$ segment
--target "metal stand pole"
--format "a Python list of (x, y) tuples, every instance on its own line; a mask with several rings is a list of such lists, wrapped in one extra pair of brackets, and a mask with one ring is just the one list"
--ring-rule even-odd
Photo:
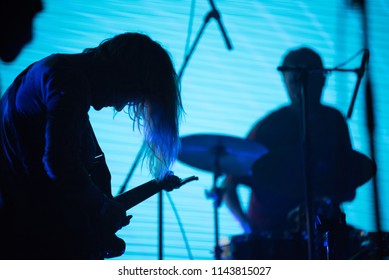
[(308, 71), (302, 71), (301, 74), (301, 129), (302, 149), (303, 171), (303, 179), (304, 185), (306, 206), (305, 208), (306, 220), (306, 224), (308, 240), (308, 259), (313, 259), (314, 255), (314, 239), (313, 204), (311, 178), (311, 173), (309, 169), (309, 137), (307, 121), (308, 108), (308, 104), (307, 100), (308, 96), (307, 91), (307, 81)]
[(206, 191), (206, 194), (207, 198), (213, 199), (214, 220), (215, 240), (214, 255), (216, 260), (220, 260), (221, 258), (221, 249), (219, 243), (219, 215), (218, 210), (220, 206), (222, 198), (222, 193), (221, 189), (217, 186), (217, 180), (220, 175), (220, 155), (224, 152), (223, 148), (217, 147), (216, 148), (216, 154), (215, 161), (214, 165), (215, 167), (212, 190), (210, 192)]
[[(180, 82), (184, 71), (203, 33), (207, 25), (212, 18), (217, 19), (215, 20), (220, 20), (220, 14), (211, 1), (212, 10), (206, 14), (203, 23), (199, 30), (192, 46), (188, 53), (185, 57), (183, 64), (180, 69), (177, 75), (179, 83)], [(163, 211), (162, 198), (163, 194), (160, 191), (159, 198), (158, 214), (159, 220), (159, 259), (162, 260), (163, 258), (162, 248), (163, 238)], [(143, 143), (142, 147), (137, 156), (124, 183), (121, 188), (119, 194), (124, 192), (127, 184), (131, 177), (140, 160), (140, 155), (142, 155), (145, 147), (145, 143)], [(218, 223), (217, 213), (215, 213), (215, 223)], [(228, 49), (233, 49), (229, 42)], [(225, 30), (222, 30), (225, 38), (226, 38)], [(214, 211), (217, 212), (217, 210)]]

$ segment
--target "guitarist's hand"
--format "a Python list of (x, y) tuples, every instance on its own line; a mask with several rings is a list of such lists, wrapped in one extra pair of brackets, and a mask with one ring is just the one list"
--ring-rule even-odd
[(198, 178), (197, 176), (193, 176), (183, 179), (178, 178), (180, 177), (175, 176), (173, 172), (172, 171), (168, 171), (165, 175), (163, 180), (160, 182), (158, 183), (162, 184), (162, 189), (169, 192), (175, 189), (177, 189), (181, 187), (183, 185), (189, 182), (194, 180), (198, 180)]
[(119, 203), (107, 197), (105, 197), (103, 205), (100, 212), (101, 218), (101, 225), (103, 229), (104, 233), (110, 235), (115, 233), (123, 227), (128, 225), (132, 216), (126, 216), (126, 209)]
[(105, 196), (104, 197), (104, 202), (100, 212), (100, 230), (101, 236), (99, 253), (101, 257), (106, 258), (110, 258), (117, 257), (123, 254), (125, 250), (126, 246), (125, 242), (114, 234), (123, 227), (128, 225), (132, 216), (126, 216), (126, 210), (120, 203), (113, 200)]
[(163, 181), (160, 183), (162, 183), (162, 187), (164, 190), (169, 192), (173, 190), (174, 189), (179, 188), (181, 185), (181, 180), (179, 177), (175, 176), (173, 172), (172, 171), (168, 171), (165, 175)]

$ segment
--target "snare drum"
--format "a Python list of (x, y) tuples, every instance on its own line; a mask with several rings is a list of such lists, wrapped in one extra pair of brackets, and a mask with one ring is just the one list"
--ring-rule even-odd
[(231, 260), (296, 260), (307, 259), (307, 248), (306, 241), (298, 234), (286, 232), (261, 232), (263, 233), (255, 234), (231, 236), (229, 244), (228, 244), (222, 246), (222, 259)]

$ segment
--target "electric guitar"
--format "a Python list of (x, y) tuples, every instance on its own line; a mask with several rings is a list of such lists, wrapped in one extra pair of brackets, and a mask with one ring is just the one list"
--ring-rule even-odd
[[(183, 185), (194, 180), (198, 180), (198, 176), (193, 176), (183, 179), (181, 179), (173, 174), (172, 172), (169, 172), (162, 181), (152, 180), (132, 189), (125, 192), (113, 198), (116, 202), (121, 204), (126, 210), (128, 210), (149, 198), (155, 194), (163, 190), (170, 192), (171, 191), (179, 188)], [(105, 240), (104, 248), (104, 258), (110, 258), (117, 257), (123, 254), (125, 250), (125, 242), (120, 238), (114, 235)]]

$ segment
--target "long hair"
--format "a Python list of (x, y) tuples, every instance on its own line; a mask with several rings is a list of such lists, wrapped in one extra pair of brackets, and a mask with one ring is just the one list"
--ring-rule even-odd
[(124, 33), (104, 41), (96, 48), (85, 49), (84, 53), (91, 54), (100, 59), (114, 76), (112, 84), (112, 93), (117, 100), (125, 100), (130, 118), (136, 123), (139, 130), (143, 135), (148, 148), (142, 157), (148, 161), (150, 172), (158, 181), (163, 178), (177, 158), (180, 147), (179, 126), (183, 110), (179, 82), (170, 56), (166, 50), (159, 44), (146, 35), (138, 33)]

